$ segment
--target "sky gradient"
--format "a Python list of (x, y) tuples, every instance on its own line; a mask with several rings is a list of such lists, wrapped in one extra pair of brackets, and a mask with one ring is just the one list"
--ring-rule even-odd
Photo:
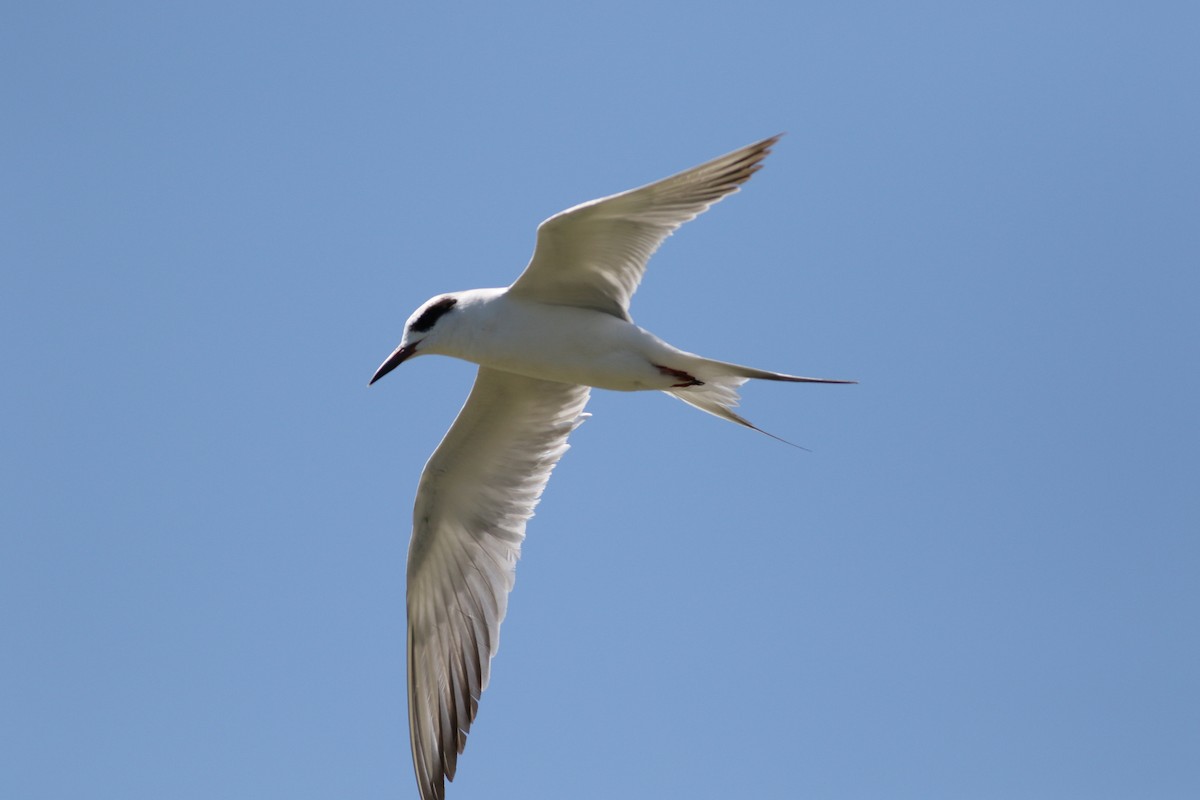
[(779, 131), (788, 133), (745, 189), (683, 228), (657, 254), (631, 309), (637, 322), (684, 350), (772, 370), (860, 380), (859, 386), (749, 385), (741, 411), (762, 428), (811, 449), (803, 453), (659, 395), (597, 392), (531, 523), (494, 670), (449, 800), (480, 798), (1162, 799), (1200, 797), (1200, 425), (1200, 48), (1200, 7), (1191, 3), (603, 3), (218, 3), (28, 3), (6, 10), (0, 32), (3, 173), (0, 424), (0, 796), (8, 798), (414, 798), (404, 701), (404, 563), (418, 473), (465, 399), (475, 368), (449, 359), (420, 358), (366, 389), (412, 310), (437, 292), (509, 284), (530, 257), (536, 223), (572, 204), (646, 183)]

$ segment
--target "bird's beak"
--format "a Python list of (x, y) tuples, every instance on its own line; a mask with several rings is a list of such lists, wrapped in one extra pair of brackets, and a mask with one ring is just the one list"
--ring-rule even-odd
[(416, 342), (409, 344), (400, 346), (381, 364), (369, 382), (369, 386), (374, 383), (387, 374), (416, 353)]

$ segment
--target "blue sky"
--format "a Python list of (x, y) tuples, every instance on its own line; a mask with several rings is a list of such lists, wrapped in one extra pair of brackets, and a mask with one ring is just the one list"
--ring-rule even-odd
[(523, 3), (21, 3), (0, 24), (3, 122), (0, 481), (0, 796), (15, 798), (413, 798), (403, 686), (404, 563), (416, 477), (468, 393), (471, 365), (424, 358), (365, 388), (414, 308), (439, 291), (508, 284), (527, 261), (537, 222), (568, 205), (651, 181), (781, 130), (788, 134), (745, 190), (686, 227), (658, 253), (632, 309), (637, 321), (683, 349), (775, 370), (860, 379), (858, 387), (759, 385), (745, 391), (743, 410), (754, 423), (811, 449), (801, 452), (655, 395), (597, 394), (531, 525), (491, 682), (449, 798), (1188, 798), (1200, 796), (1200, 572), (1199, 429), (1200, 11), (1191, 3)]

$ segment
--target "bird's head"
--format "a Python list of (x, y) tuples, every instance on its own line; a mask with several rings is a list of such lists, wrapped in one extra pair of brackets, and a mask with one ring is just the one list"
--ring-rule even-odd
[[(428, 348), (428, 343), (435, 342), (439, 336), (439, 322), (452, 312), (459, 299), (457, 295), (445, 294), (430, 299), (417, 309), (407, 321), (401, 343), (379, 367), (369, 382), (370, 386), (405, 361)], [(443, 323), (442, 328), (448, 327)]]

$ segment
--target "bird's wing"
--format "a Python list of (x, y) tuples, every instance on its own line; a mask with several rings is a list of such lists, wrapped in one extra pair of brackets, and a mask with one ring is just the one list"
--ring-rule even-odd
[(757, 170), (779, 135), (761, 141), (655, 183), (579, 205), (550, 217), (539, 226), (535, 251), (529, 264), (509, 289), (510, 294), (541, 302), (595, 309), (629, 320), (628, 305), (643, 275), (649, 258), (672, 232), (727, 195), (735, 192)]
[(481, 367), (471, 392), (458, 417), (426, 465), (419, 484), (407, 567), (408, 663), (408, 701), (412, 755), (422, 800), (443, 799), (445, 778), (453, 779), (457, 759), (476, 714), (479, 696), (488, 683), (490, 658), (497, 652), (499, 628), (505, 614), (526, 525), (556, 463), (567, 448), (567, 436), (583, 421), (589, 387), (538, 380)]

